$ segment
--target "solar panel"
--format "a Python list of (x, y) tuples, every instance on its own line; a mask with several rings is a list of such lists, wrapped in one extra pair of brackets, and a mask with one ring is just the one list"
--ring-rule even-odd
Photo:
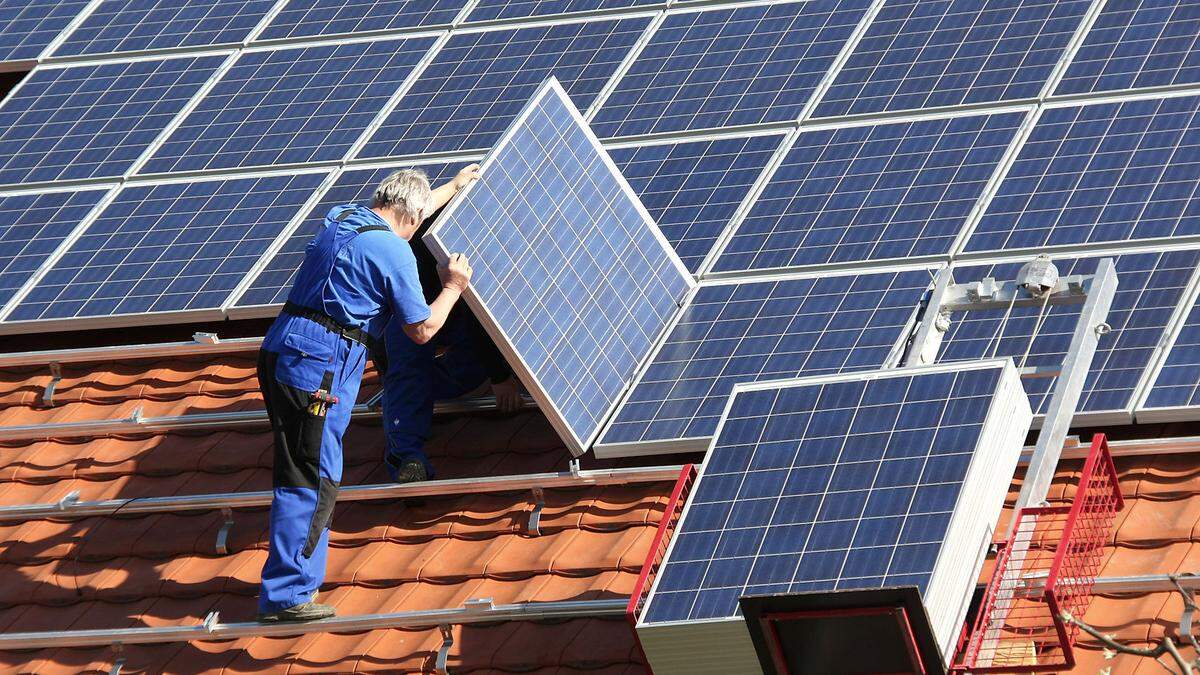
[[(267, 312), (271, 316), (286, 299), (294, 281), (295, 274), (304, 258), (306, 246), (318, 232), (323, 223), (325, 215), (336, 205), (350, 203), (369, 204), (375, 189), (384, 178), (401, 166), (345, 171), (338, 177), (303, 221), (257, 275), (234, 305), (239, 308), (270, 308)], [(430, 183), (435, 187), (449, 180), (463, 164), (459, 163), (418, 166), (429, 175)], [(261, 312), (239, 311), (241, 315), (261, 315)]]
[(588, 449), (635, 373), (692, 288), (692, 279), (556, 81), (550, 80), (540, 90), (484, 161), (482, 178), (451, 203), (423, 239), (442, 260), (451, 252), (464, 252), (476, 270), (466, 299), (576, 455)]
[[(1113, 332), (1101, 337), (1077, 407), (1076, 422), (1129, 423), (1135, 390), (1152, 359), (1194, 270), (1200, 265), (1200, 250), (1182, 250), (1150, 253), (1127, 253), (1115, 257), (1119, 284), (1106, 320)], [(1029, 341), (1041, 313), (1039, 307), (1013, 308), (1003, 331), (999, 331), (1006, 312), (978, 311), (954, 315), (949, 331), (944, 334), (939, 362), (981, 358), (991, 355), (1012, 357), (1020, 365), (1028, 348), (1027, 366), (1060, 366), (1077, 323), (1080, 305), (1061, 305), (1048, 307), (1032, 348)], [(956, 282), (979, 280), (987, 276), (1002, 280), (1013, 279), (1021, 263), (955, 269)], [(1044, 412), (1057, 378), (1036, 378), (1023, 380), (1035, 414)], [(1061, 275), (1092, 274), (1100, 257), (1054, 260)]]
[(1200, 416), (1200, 362), (1200, 303), (1194, 301), (1190, 307), (1185, 307), (1186, 314), (1162, 365), (1150, 381), (1150, 385), (1144, 401), (1139, 406), (1136, 412), (1138, 422), (1178, 421), (1195, 419)]
[(974, 364), (762, 383), (735, 390), (676, 529), (638, 626), (639, 636), (647, 628), (740, 618), (739, 596), (905, 586), (918, 587), (944, 652), (955, 641), (982, 563), (1031, 419), (1014, 367), (996, 360)]
[(484, 149), (493, 145), (542, 81), (551, 76), (561, 81), (575, 103), (584, 108), (590, 105), (649, 24), (647, 17), (455, 34), (445, 44), (359, 155), (363, 157), (380, 157)]
[(722, 272), (771, 269), (794, 266), (948, 255), (1026, 115), (1014, 112), (803, 132), (716, 260), (712, 271)]
[(1195, 0), (1127, 0), (1106, 3), (1073, 59), (1055, 93), (1068, 94), (1200, 82), (1200, 3)]
[(35, 60), (50, 43), (79, 13), (88, 4), (88, 0), (0, 0), (0, 62)]
[(0, 230), (0, 310), (4, 306), (92, 210), (109, 191), (106, 189), (50, 193), (0, 196), (0, 220), (4, 225)]
[(480, 0), (470, 12), (466, 20), (470, 22), (557, 15), (581, 12), (594, 12), (627, 8), (632, 9), (666, 4), (664, 0)]
[(632, 454), (641, 452), (703, 450), (714, 431), (726, 401), (735, 384), (782, 378), (881, 368), (914, 321), (915, 311), (930, 284), (931, 274), (925, 270), (895, 272), (879, 272), (850, 276), (722, 283), (702, 285), (617, 412), (596, 449), (598, 454)]
[(54, 56), (90, 55), (143, 50), (239, 43), (245, 39), (274, 4), (276, 0), (109, 0), (98, 5), (55, 51)]
[(1200, 170), (1200, 118), (1200, 97), (1196, 96), (1045, 109), (966, 244), (966, 251), (1033, 248), (1165, 237), (1200, 233), (1200, 201), (1196, 194), (1196, 178)]
[[(302, 206), (327, 174), (306, 174), (196, 181), (126, 187), (48, 271), (8, 316), (7, 322), (110, 317), (134, 314), (218, 310), (229, 294)], [(70, 322), (71, 327), (83, 327), (83, 322)]]
[(290, 0), (262, 33), (261, 39), (291, 38), (445, 25), (449, 25), (466, 4), (466, 0)]
[(689, 270), (695, 274), (781, 143), (781, 135), (767, 135), (686, 142), (672, 142), (626, 147), (610, 150), (610, 155)]
[(815, 118), (1011, 100), (1036, 97), (1044, 86), (1091, 4), (1090, 0), (900, 0), (886, 2), (814, 112)]
[(116, 177), (126, 172), (225, 59), (219, 55), (40, 69), (30, 74), (0, 105), (0, 184), (106, 177)]
[(796, 119), (870, 5), (869, 0), (812, 0), (801, 3), (776, 4), (669, 14), (596, 115), (592, 127), (602, 137), (721, 127)]
[(244, 53), (148, 161), (142, 172), (149, 173), (286, 164), (342, 159), (435, 41), (432, 37), (305, 47)]

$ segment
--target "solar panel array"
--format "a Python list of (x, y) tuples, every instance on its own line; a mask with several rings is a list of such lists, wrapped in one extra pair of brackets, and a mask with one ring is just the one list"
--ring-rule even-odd
[[(1200, 418), (1200, 396), (1187, 390), (1189, 378), (1200, 378), (1194, 326), (1197, 279), (1181, 277), (1200, 242), (1195, 120), (1200, 110), (1200, 3), (1159, 0), (740, 0), (668, 3), (662, 0), (106, 0), (0, 0), (0, 70), (34, 68), (0, 103), (0, 212), (15, 214), (1, 232), (0, 285), (0, 333), (143, 322), (149, 317), (266, 316), (277, 310), (317, 211), (343, 199), (360, 199), (376, 169), (421, 163), (444, 175), (488, 152), (545, 78), (559, 79), (701, 287), (698, 298), (811, 284), (842, 286), (795, 306), (786, 326), (762, 325), (762, 340), (746, 341), (743, 351), (833, 321), (866, 307), (887, 307), (887, 330), (900, 334), (933, 265), (958, 264), (961, 278), (1047, 250), (1073, 270), (1104, 254), (1116, 255), (1129, 321), (1103, 339), (1086, 400), (1088, 413)], [(688, 442), (713, 412), (673, 410), (666, 400), (686, 388), (686, 400), (709, 401), (736, 382), (756, 379), (734, 357), (696, 381), (722, 384), (711, 392), (673, 371), (717, 367), (706, 359), (646, 357), (639, 380), (607, 437)], [(147, 237), (182, 220), (215, 235), (253, 210), (229, 191), (244, 186), (288, 196), (250, 219), (264, 226), (222, 249), (238, 261), (223, 267), (202, 255), (185, 266), (138, 259), (118, 231)], [(163, 220), (118, 222), (130, 194), (165, 194), (191, 182), (199, 189), (224, 184), (221, 201), (193, 215), (160, 207)], [(995, 323), (954, 327), (945, 354), (971, 353)], [(684, 336), (678, 327), (653, 354), (695, 344), (698, 355), (721, 350), (725, 337)], [(888, 275), (900, 279), (907, 308), (855, 288)], [(1029, 358), (1056, 359), (1070, 311), (1055, 309), (1055, 337), (1044, 336)], [(1024, 354), (1023, 332), (1012, 326), (995, 343), (996, 353)], [(710, 317), (685, 324), (694, 330), (736, 328)], [(114, 272), (104, 283), (88, 283), (87, 266)], [(868, 362), (880, 359), (873, 329)], [(829, 357), (822, 342), (811, 369)], [(804, 365), (778, 373), (810, 374)]]

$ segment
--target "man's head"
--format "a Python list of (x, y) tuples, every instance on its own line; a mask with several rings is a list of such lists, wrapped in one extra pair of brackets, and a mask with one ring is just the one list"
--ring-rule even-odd
[(372, 209), (387, 221), (400, 237), (410, 239), (423, 221), (431, 201), (431, 189), (429, 181), (425, 173), (417, 169), (403, 169), (392, 173), (383, 180), (375, 191), (372, 202)]

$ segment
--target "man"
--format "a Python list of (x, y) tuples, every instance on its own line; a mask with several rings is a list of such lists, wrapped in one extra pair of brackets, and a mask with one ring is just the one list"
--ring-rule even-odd
[(357, 397), (369, 344), (376, 342), (389, 320), (395, 320), (405, 336), (419, 344), (428, 343), (446, 322), (452, 308), (469, 283), (472, 271), (464, 256), (452, 254), (448, 266), (440, 271), (441, 290), (431, 304), (426, 303), (409, 243), (426, 214), (443, 206), (453, 195), (478, 177), (478, 165), (469, 165), (450, 182), (433, 191), (423, 173), (412, 170), (395, 171), (378, 186), (370, 208), (349, 204), (332, 208), (321, 230), (309, 244), (285, 307), (265, 336), (258, 363), (259, 381), (274, 434), (274, 492), (270, 518), (269, 556), (263, 568), (258, 620), (266, 622), (315, 620), (334, 616), (335, 609), (312, 600), (324, 577), (330, 519), (342, 473), (342, 439)]
[[(430, 433), (435, 401), (483, 394), (489, 389), (495, 396), (499, 410), (508, 413), (515, 412), (522, 404), (520, 387), (505, 359), (469, 309), (460, 303), (451, 312), (444, 327), (433, 340), (425, 344), (417, 344), (405, 336), (401, 323), (393, 319), (385, 330), (385, 358), (376, 358), (376, 367), (384, 377), (383, 416), (388, 445), (385, 462), (393, 481), (404, 483), (426, 480), (433, 477), (434, 469), (423, 449)], [(436, 260), (417, 235), (411, 242), (425, 297), (431, 300), (439, 293), (441, 287)], [(439, 215), (435, 212), (426, 221), (419, 234)]]

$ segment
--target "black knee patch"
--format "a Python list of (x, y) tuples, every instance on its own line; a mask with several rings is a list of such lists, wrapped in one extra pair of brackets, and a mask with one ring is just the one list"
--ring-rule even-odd
[(311, 556), (315, 549), (321, 535), (329, 526), (339, 490), (339, 484), (321, 477), (317, 503), (310, 525), (305, 545), (302, 554), (306, 558)]

